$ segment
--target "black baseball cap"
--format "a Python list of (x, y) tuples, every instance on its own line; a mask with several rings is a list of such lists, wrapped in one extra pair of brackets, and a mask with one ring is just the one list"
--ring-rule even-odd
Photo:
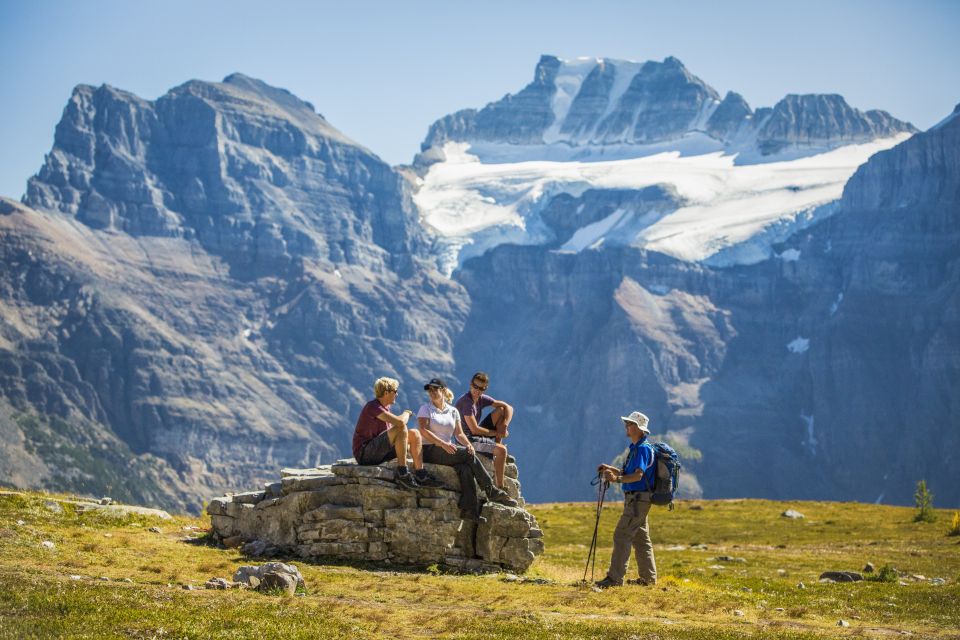
[(424, 390), (428, 390), (431, 388), (446, 388), (447, 386), (443, 380), (437, 377), (430, 379), (430, 381), (424, 385)]

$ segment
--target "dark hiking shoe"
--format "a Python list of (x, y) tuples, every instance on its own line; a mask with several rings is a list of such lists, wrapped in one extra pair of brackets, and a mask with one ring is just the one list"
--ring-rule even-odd
[(616, 581), (607, 575), (606, 577), (599, 581), (595, 583), (596, 587), (601, 589), (605, 589), (613, 587), (618, 587), (622, 586), (622, 581)]
[(443, 482), (433, 476), (425, 470), (421, 469), (416, 472), (414, 477), (418, 486), (424, 488), (439, 488), (445, 486)]
[(641, 586), (652, 586), (656, 585), (656, 580), (646, 580), (639, 578), (627, 580), (627, 584)]
[(518, 502), (512, 498), (504, 490), (495, 490), (490, 497), (490, 501), (505, 506), (514, 507), (518, 507)]
[(404, 473), (397, 472), (395, 478), (396, 484), (406, 489), (412, 490), (416, 490), (419, 486), (413, 475), (408, 471)]

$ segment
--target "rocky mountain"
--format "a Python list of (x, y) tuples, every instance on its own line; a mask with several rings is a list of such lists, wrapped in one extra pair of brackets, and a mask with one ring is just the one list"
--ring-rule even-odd
[(482, 109), (460, 111), (435, 123), (412, 172), (393, 170), (290, 93), (236, 73), (220, 83), (191, 81), (150, 102), (108, 86), (76, 88), (56, 129), (54, 146), (21, 203), (0, 199), (0, 477), (8, 484), (92, 493), (195, 511), (215, 492), (257, 485), (282, 466), (309, 467), (348, 455), (353, 422), (375, 376), (392, 375), (403, 380), (399, 403), (413, 409), (423, 401), (419, 381), (441, 374), (460, 386), (478, 368), (492, 374), (492, 392), (518, 408), (509, 443), (524, 473), (524, 495), (534, 501), (588, 498), (594, 465), (618, 455), (625, 445), (618, 416), (640, 407), (685, 456), (685, 495), (909, 501), (917, 479), (927, 478), (941, 504), (960, 504), (957, 464), (958, 298), (960, 208), (958, 114), (921, 134), (885, 113), (852, 109), (840, 96), (788, 96), (773, 108), (753, 110), (734, 92), (723, 98), (672, 58), (662, 62), (566, 61), (544, 56), (530, 86)]
[[(441, 276), (422, 253), (424, 243), (405, 181), (377, 157), (336, 131), (308, 104), (283, 91), (239, 74), (218, 83), (190, 81), (151, 103), (110, 87), (78, 87), (69, 101), (43, 168), (29, 183), (23, 205), (4, 201), (0, 224), (4, 268), (0, 277), (0, 415), (4, 434), (3, 477), (17, 485), (97, 492), (179, 508), (199, 509), (202, 497), (274, 475), (277, 465), (308, 466), (347, 455), (355, 414), (378, 374), (416, 381), (452, 371), (452, 344), (468, 304), (461, 286)], [(421, 396), (410, 387), (400, 399), (418, 403)]]
[(662, 62), (636, 62), (598, 58), (562, 59), (544, 55), (537, 64), (532, 82), (516, 94), (511, 94), (478, 110), (465, 109), (435, 122), (421, 147), (420, 167), (429, 163), (446, 142), (468, 142), (483, 149), (483, 145), (562, 145), (582, 154), (581, 147), (644, 146), (678, 139), (700, 133), (720, 147), (756, 148), (764, 157), (791, 148), (828, 148), (916, 131), (912, 126), (881, 111), (862, 112), (849, 106), (840, 95), (788, 95), (772, 108), (752, 110), (742, 96), (731, 91), (724, 99), (711, 87), (687, 70), (679, 60), (670, 56)]

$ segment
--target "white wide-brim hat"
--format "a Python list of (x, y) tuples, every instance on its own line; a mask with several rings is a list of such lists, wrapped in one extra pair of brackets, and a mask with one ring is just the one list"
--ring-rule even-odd
[(624, 422), (630, 422), (636, 424), (640, 430), (646, 433), (650, 433), (648, 426), (649, 422), (649, 418), (643, 413), (638, 411), (634, 411), (627, 416), (621, 416), (621, 420)]

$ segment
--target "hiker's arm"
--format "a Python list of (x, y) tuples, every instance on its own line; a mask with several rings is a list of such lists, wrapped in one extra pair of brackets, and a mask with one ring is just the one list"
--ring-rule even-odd
[(454, 434), (456, 439), (466, 447), (472, 456), (475, 452), (474, 446), (467, 437), (462, 429), (461, 424), (459, 420), (455, 423), (455, 427)]
[(493, 437), (497, 435), (494, 430), (490, 430), (480, 426), (473, 415), (468, 415), (464, 417), (464, 421), (466, 428), (471, 434), (479, 436)]
[(444, 442), (429, 429), (430, 422), (429, 418), (418, 417), (418, 424), (422, 439), (428, 441), (424, 444), (432, 444), (438, 446), (449, 454), (455, 453), (455, 448), (452, 444)]
[[(653, 461), (652, 451), (649, 455), (641, 451), (638, 455), (640, 465), (637, 470), (630, 473), (625, 473), (621, 470), (615, 470), (610, 473), (611, 478), (608, 479), (612, 482), (625, 483), (636, 482), (642, 480), (647, 469), (652, 465)], [(646, 449), (646, 447), (641, 447), (641, 449)]]
[(405, 410), (398, 416), (389, 412), (384, 412), (378, 415), (376, 418), (393, 426), (405, 426), (413, 412), (410, 409)]

